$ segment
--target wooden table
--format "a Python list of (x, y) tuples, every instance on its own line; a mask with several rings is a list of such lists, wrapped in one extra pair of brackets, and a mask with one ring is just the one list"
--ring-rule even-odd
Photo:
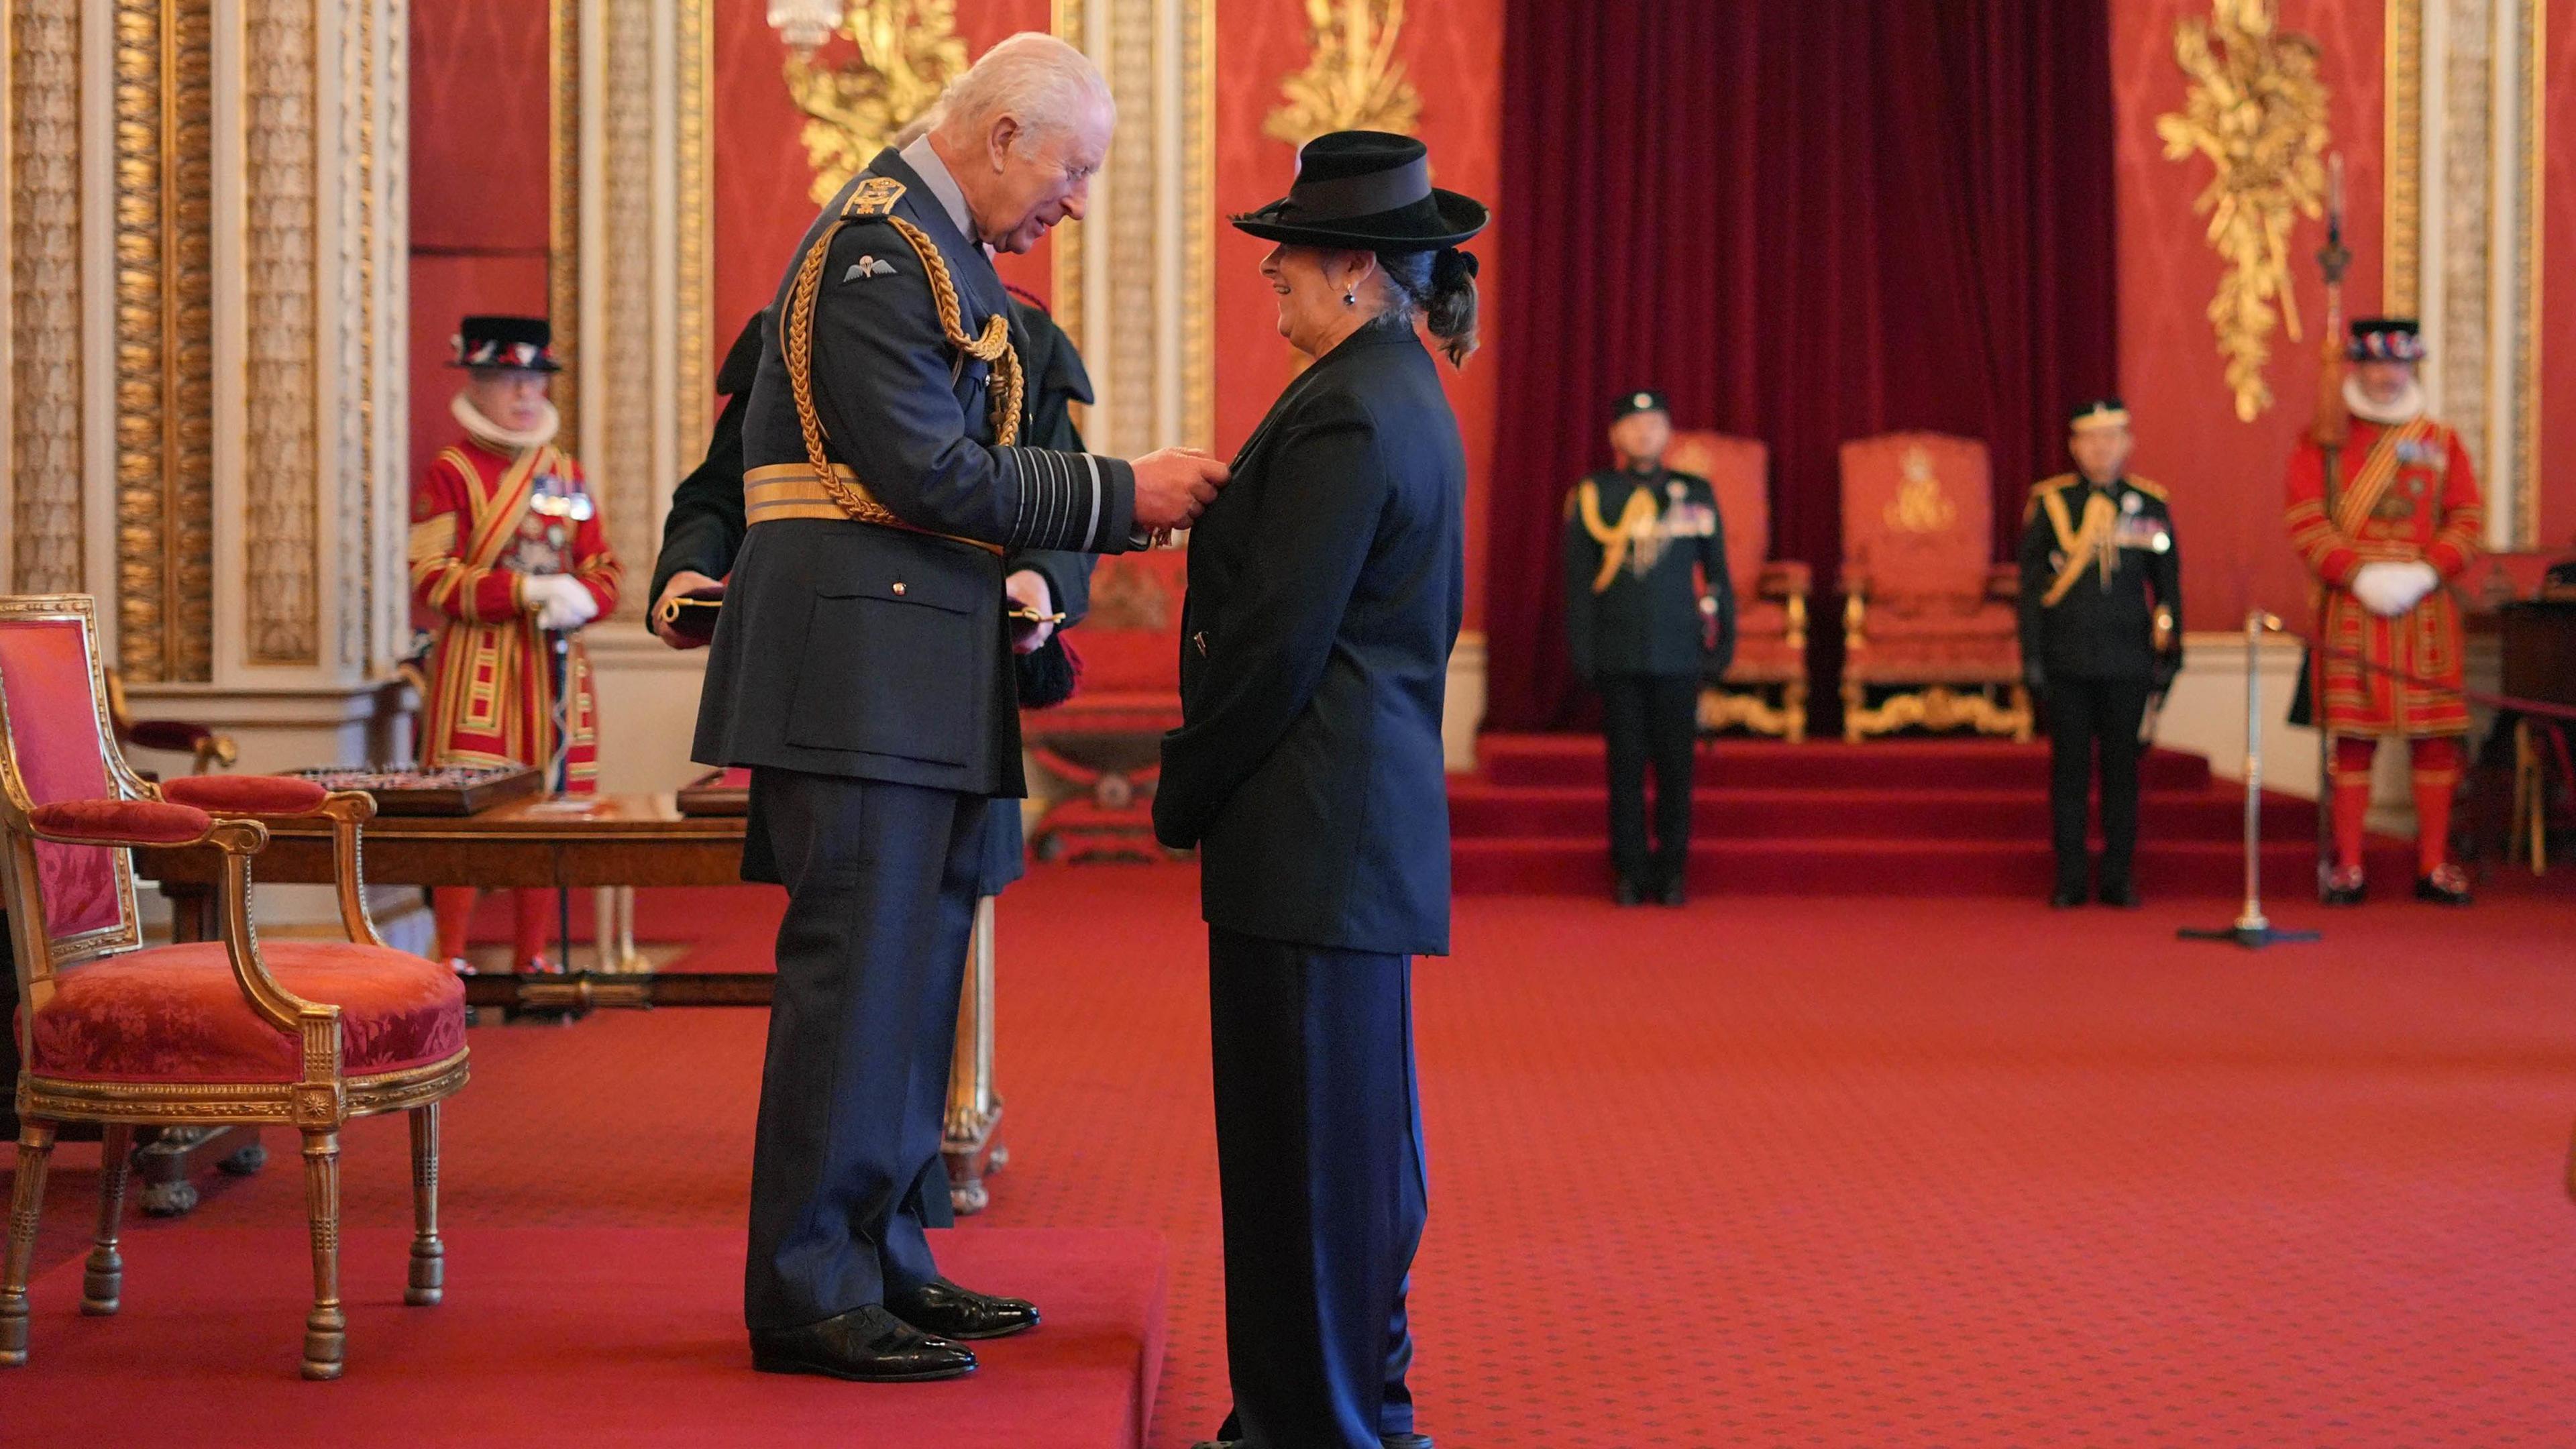
[[(683, 815), (670, 794), (517, 799), (465, 817), (378, 816), (362, 834), (363, 875), (370, 884), (619, 890), (625, 904), (598, 906), (599, 970), (553, 975), (485, 974), (466, 978), (468, 1002), (517, 1010), (585, 1011), (591, 1007), (675, 1005), (770, 1005), (774, 977), (768, 972), (676, 972), (655, 970), (634, 951), (631, 887), (738, 885), (746, 819), (738, 815)], [(993, 911), (989, 898), (978, 906), (960, 1008), (943, 1145), (956, 1211), (972, 1213), (986, 1203), (981, 1177), (1007, 1159), (994, 1139), (1002, 1104), (993, 1082)], [(176, 940), (208, 940), (215, 935), (220, 856), (211, 850), (137, 850), (136, 873), (157, 883), (173, 905)], [(271, 826), (270, 844), (252, 860), (254, 882), (329, 884), (336, 876), (327, 827)]]
[[(380, 816), (363, 829), (363, 874), (371, 885), (586, 889), (738, 885), (745, 823), (741, 816), (683, 816), (669, 794), (520, 799), (464, 817)], [(559, 975), (489, 974), (467, 978), (469, 1002), (515, 1009), (556, 1009), (604, 1006), (769, 1004), (769, 974), (653, 972), (633, 950), (631, 897), (626, 907), (599, 906), (598, 968)], [(173, 906), (175, 939), (196, 941), (214, 936), (220, 859), (210, 850), (135, 851), (137, 874), (158, 882)], [(330, 883), (335, 876), (327, 828), (272, 825), (270, 844), (252, 860), (254, 883)]]

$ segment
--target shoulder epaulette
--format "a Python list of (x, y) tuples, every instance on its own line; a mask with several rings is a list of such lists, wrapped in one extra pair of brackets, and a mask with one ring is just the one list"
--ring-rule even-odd
[(2033, 484), (2025, 501), (2023, 521), (2026, 526), (2036, 517), (2043, 497), (2066, 486), (2078, 476), (2070, 472), (2051, 476)]
[(2158, 484), (2131, 475), (2124, 480), (2134, 488), (2161, 502), (2168, 501), (2167, 491)]
[(883, 217), (891, 213), (906, 191), (904, 184), (890, 177), (870, 176), (859, 184), (845, 205), (843, 216), (863, 219)]

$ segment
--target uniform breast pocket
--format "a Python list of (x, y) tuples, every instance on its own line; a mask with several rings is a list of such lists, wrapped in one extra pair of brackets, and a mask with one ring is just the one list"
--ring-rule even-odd
[(978, 602), (971, 582), (928, 577), (816, 597), (806, 636), (806, 651), (786, 722), (786, 741), (801, 747), (888, 755), (941, 764), (964, 765), (975, 753), (982, 652), (978, 647)]

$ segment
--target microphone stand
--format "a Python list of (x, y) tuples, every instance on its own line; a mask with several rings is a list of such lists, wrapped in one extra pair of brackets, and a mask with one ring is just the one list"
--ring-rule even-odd
[[(2246, 726), (2244, 840), (2244, 897), (2241, 913), (2232, 925), (2218, 929), (2184, 927), (2177, 932), (2180, 939), (2231, 942), (2250, 950), (2281, 943), (2312, 942), (2321, 938), (2318, 931), (2281, 929), (2270, 924), (2261, 905), (2260, 875), (2262, 759), (2260, 682), (2258, 668), (2259, 647), (2265, 628), (2280, 628), (2280, 621), (2259, 608), (2249, 611), (2245, 624), (2246, 678)], [(2328, 802), (2318, 801), (2321, 810)]]

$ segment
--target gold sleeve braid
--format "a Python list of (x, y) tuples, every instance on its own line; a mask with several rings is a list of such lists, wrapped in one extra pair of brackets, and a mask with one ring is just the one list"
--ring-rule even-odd
[(996, 374), (990, 413), (998, 447), (1015, 444), (1025, 385), (1017, 355), (1010, 344), (1008, 318), (998, 315), (988, 318), (980, 337), (965, 334), (955, 283), (935, 245), (916, 225), (888, 210), (903, 188), (890, 182), (891, 191), (875, 188), (873, 179), (856, 190), (833, 225), (817, 238), (802, 259), (790, 296), (781, 348), (809, 462), (829, 495), (850, 517), (863, 522), (909, 526), (874, 499), (853, 490), (828, 462), (823, 425), (812, 398), (811, 371), (814, 320), (820, 281), (831, 245), (842, 228), (860, 220), (882, 220), (895, 227), (923, 262), (945, 339), (964, 356), (989, 363)]

